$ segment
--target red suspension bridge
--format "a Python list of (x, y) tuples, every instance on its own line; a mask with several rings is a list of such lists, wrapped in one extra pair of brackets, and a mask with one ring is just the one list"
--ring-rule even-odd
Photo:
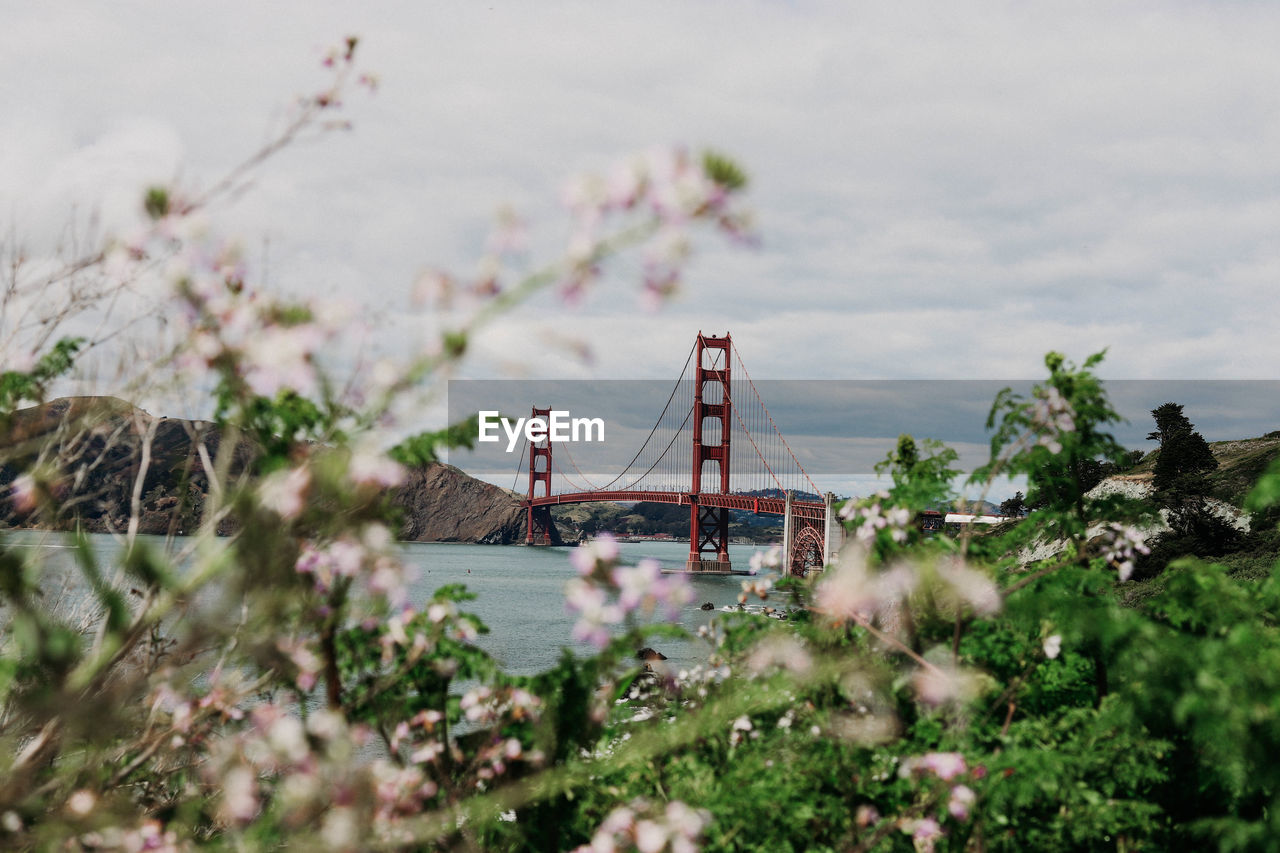
[[(840, 543), (841, 530), (832, 513), (832, 494), (814, 500), (820, 493), (777, 428), (730, 338), (699, 334), (665, 406), (640, 448), (621, 473), (604, 483), (593, 483), (574, 461), (567, 442), (552, 443), (549, 437), (528, 442), (527, 545), (550, 545), (553, 537), (551, 506), (602, 501), (647, 501), (690, 506), (690, 548), (686, 569), (692, 572), (727, 573), (733, 571), (728, 552), (730, 516), (734, 510), (782, 516), (784, 565), (795, 575), (824, 566)], [(532, 417), (548, 419), (552, 408), (532, 408)]]

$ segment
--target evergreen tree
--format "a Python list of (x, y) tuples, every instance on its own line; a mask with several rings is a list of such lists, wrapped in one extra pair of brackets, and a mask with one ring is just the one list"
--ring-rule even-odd
[(1183, 412), (1183, 404), (1168, 402), (1152, 410), (1151, 413), (1156, 423), (1156, 429), (1148, 434), (1147, 439), (1157, 441), (1163, 449), (1165, 440), (1173, 434), (1184, 431), (1189, 432), (1193, 430), (1193, 426)]
[(1148, 439), (1158, 441), (1161, 446), (1154, 470), (1154, 486), (1158, 493), (1171, 490), (1201, 494), (1204, 490), (1201, 475), (1218, 467), (1218, 463), (1205, 440), (1183, 412), (1183, 406), (1169, 402), (1153, 409), (1151, 413), (1158, 428), (1148, 435)]
[(1002, 516), (1011, 517), (1021, 517), (1025, 511), (1026, 507), (1024, 494), (1019, 490), (1014, 497), (1004, 500), (999, 507), (999, 511)]
[(1221, 556), (1238, 545), (1239, 533), (1231, 524), (1213, 512), (1206, 497), (1210, 487), (1204, 475), (1219, 465), (1205, 440), (1186, 416), (1179, 404), (1167, 403), (1151, 411), (1157, 427), (1147, 438), (1161, 443), (1154, 470), (1154, 484), (1157, 503), (1167, 511), (1167, 520), (1171, 529), (1154, 540), (1149, 558), (1139, 561), (1139, 576), (1144, 575), (1178, 557), (1189, 554), (1205, 557)]

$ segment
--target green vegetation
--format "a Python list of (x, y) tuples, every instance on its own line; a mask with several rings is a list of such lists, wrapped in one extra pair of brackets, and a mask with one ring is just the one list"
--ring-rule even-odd
[[(0, 553), (0, 590), (8, 615), (0, 661), (7, 767), (0, 808), (20, 846), (39, 847), (64, 836), (139, 839), (153, 826), (193, 842), (350, 848), (333, 820), (355, 821), (369, 837), (412, 839), (413, 849), (559, 850), (610, 841), (640, 849), (778, 850), (909, 849), (1275, 849), (1280, 830), (1280, 772), (1269, 758), (1280, 749), (1280, 530), (1280, 465), (1269, 442), (1235, 442), (1211, 472), (1223, 484), (1262, 468), (1248, 494), (1232, 496), (1262, 523), (1223, 546), (1219, 530), (1197, 515), (1211, 486), (1200, 454), (1145, 500), (1090, 493), (1097, 467), (1131, 459), (1106, 430), (1117, 417), (1092, 369), (1050, 355), (1048, 379), (1027, 399), (1004, 392), (993, 403), (991, 460), (973, 478), (1025, 473), (1033, 512), (985, 536), (921, 536), (911, 516), (954, 497), (954, 452), (904, 435), (881, 466), (892, 488), (842, 511), (855, 546), (817, 578), (751, 579), (743, 592), (800, 609), (786, 622), (732, 613), (712, 623), (705, 665), (678, 674), (635, 662), (634, 649), (680, 632), (637, 618), (647, 609), (688, 605), (688, 590), (652, 567), (624, 568), (608, 539), (577, 549), (566, 601), (580, 617), (574, 634), (601, 649), (532, 677), (512, 677), (470, 643), (486, 626), (462, 609), (471, 596), (460, 586), (441, 587), (428, 602), (395, 606), (398, 570), (378, 533), (389, 509), (370, 485), (387, 472), (361, 474), (330, 409), (304, 406), (292, 395), (235, 400), (221, 427), (292, 425), (272, 436), (251, 476), (222, 486), (243, 527), (232, 540), (201, 539), (210, 557), (183, 573), (165, 556), (136, 542), (120, 567), (149, 605), (136, 611), (81, 540), (76, 551), (88, 593), (102, 609), (94, 640), (42, 604), (32, 556), (7, 546)], [(566, 507), (579, 529), (604, 521), (618, 530), (686, 522), (682, 506)], [(1144, 548), (1139, 530), (1163, 508), (1178, 522), (1144, 560), (1149, 581), (1128, 581)], [(45, 469), (28, 487), (32, 503), (57, 503), (57, 472)], [(1220, 548), (1222, 564), (1158, 557), (1160, 550)], [(223, 598), (192, 595), (214, 577), (242, 603), (231, 620)], [(1017, 555), (1050, 538), (1063, 548), (1042, 562), (1024, 565)], [(1194, 429), (1168, 431), (1152, 465)], [(360, 758), (356, 746), (371, 735), (382, 758)], [(221, 643), (218, 668), (208, 670), (207, 643)], [(161, 619), (174, 607), (184, 620), (163, 630)], [(424, 448), (450, 440), (445, 430), (422, 439)]]
[[(323, 350), (339, 332), (317, 309), (254, 290), (227, 242), (182, 221), (208, 198), (157, 187), (143, 200), (153, 227), (126, 254), (174, 279), (166, 318), (180, 325), (174, 366), (190, 387), (212, 389), (219, 436), (199, 446), (188, 483), (200, 483), (201, 499), (187, 508), (193, 535), (165, 543), (136, 536), (146, 494), (146, 462), (129, 470), (132, 516), (120, 520), (120, 550), (108, 563), (77, 533), (61, 542), (79, 583), (78, 609), (51, 594), (50, 550), (0, 536), (0, 847), (17, 850), (1280, 850), (1280, 436), (1231, 444), (1209, 457), (1176, 403), (1156, 409), (1159, 452), (1140, 462), (1110, 434), (1118, 416), (1095, 370), (1103, 354), (1076, 365), (1056, 352), (1029, 397), (1002, 391), (992, 403), (990, 460), (971, 478), (983, 493), (997, 477), (1025, 476), (1027, 516), (984, 535), (921, 535), (914, 515), (952, 499), (956, 488), (953, 450), (905, 435), (880, 466), (893, 486), (840, 509), (851, 542), (835, 563), (810, 578), (763, 572), (743, 581), (742, 597), (770, 601), (789, 614), (784, 621), (743, 613), (719, 617), (695, 639), (662, 619), (696, 603), (683, 576), (623, 564), (612, 537), (575, 548), (566, 568), (565, 603), (577, 621), (565, 637), (595, 648), (582, 657), (565, 650), (556, 665), (532, 676), (511, 675), (472, 644), (485, 629), (460, 585), (441, 586), (425, 601), (410, 600), (404, 551), (392, 539), (386, 490), (403, 480), (401, 465), (385, 453), (394, 401), (440, 381), (486, 321), (522, 298), (555, 287), (571, 302), (620, 254), (700, 223), (740, 240), (747, 220), (733, 205), (745, 172), (721, 155), (651, 151), (610, 176), (587, 176), (571, 230), (593, 236), (545, 267), (512, 269), (488, 257), (479, 280), (433, 278), (441, 300), (474, 303), (471, 314), (403, 364), (339, 382), (323, 366)], [(67, 409), (54, 429), (17, 433), (15, 409), (73, 366), (76, 338), (45, 338), (42, 355), (0, 377), (7, 501), (22, 516), (75, 517), (78, 490), (120, 449), (91, 411)], [(326, 125), (350, 76), (356, 39), (348, 39), (325, 58), (336, 77), (246, 165), (214, 188), (240, 188), (246, 173), (304, 130)], [(1092, 489), (1108, 473), (1145, 470), (1160, 481), (1149, 499)], [(457, 428), (424, 433), (397, 445), (394, 456), (408, 462), (467, 439)], [(650, 647), (670, 639), (701, 640), (706, 658), (673, 672)], [(678, 506), (607, 509), (611, 524), (682, 524)], [(1228, 533), (1209, 510), (1215, 493), (1253, 513), (1248, 533)], [(678, 262), (638, 263), (650, 294), (668, 295), (678, 280)], [(1167, 538), (1143, 541), (1163, 509), (1173, 522)], [(582, 529), (604, 524), (588, 508), (570, 509)], [(240, 437), (252, 438), (261, 452), (246, 459)]]
[[(621, 536), (666, 534), (674, 538), (688, 540), (690, 520), (688, 506), (643, 501), (627, 505), (606, 502), (553, 507), (552, 515), (559, 527), (564, 541), (572, 542), (606, 532)], [(729, 533), (732, 539), (743, 539), (762, 545), (779, 541), (782, 534), (781, 517), (734, 510), (731, 514)]]

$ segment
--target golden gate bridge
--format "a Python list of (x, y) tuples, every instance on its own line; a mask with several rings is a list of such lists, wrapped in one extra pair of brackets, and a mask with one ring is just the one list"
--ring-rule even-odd
[[(728, 333), (722, 337), (699, 333), (665, 405), (643, 443), (623, 470), (607, 482), (595, 483), (575, 463), (568, 442), (552, 442), (549, 436), (525, 442), (528, 452), (527, 490), (524, 505), (527, 515), (527, 545), (551, 545), (553, 540), (552, 506), (592, 502), (655, 502), (690, 506), (690, 547), (686, 571), (725, 574), (733, 571), (728, 551), (731, 511), (738, 510), (783, 517), (783, 564), (790, 574), (802, 574), (828, 563), (841, 539), (841, 529), (833, 514), (832, 493), (822, 495), (776, 426)], [(532, 417), (547, 419), (553, 409), (533, 407)]]

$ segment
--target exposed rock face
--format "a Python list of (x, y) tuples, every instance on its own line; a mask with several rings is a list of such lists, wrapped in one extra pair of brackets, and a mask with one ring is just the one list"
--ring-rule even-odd
[[(139, 495), (139, 533), (179, 536), (197, 531), (209, 488), (203, 460), (217, 459), (220, 435), (215, 423), (171, 418), (158, 418), (122, 400), (109, 397), (62, 398), (16, 412), (0, 426), (0, 526), (72, 529), (78, 524), (87, 532), (121, 532), (128, 528), (136, 480), (146, 458), (146, 473)], [(410, 471), (406, 483), (392, 498), (404, 511), (404, 524), (400, 534), (405, 540), (508, 544), (525, 540), (525, 516), (518, 495), (475, 479), (454, 467), (437, 464)], [(55, 494), (59, 506), (55, 517), (19, 512), (7, 497), (8, 487), (17, 476), (37, 462), (57, 470)], [(238, 449), (231, 467), (232, 473), (246, 470), (258, 452), (247, 440)], [(218, 532), (225, 534), (235, 531), (235, 519), (225, 519)]]
[[(1114, 475), (1103, 480), (1086, 494), (1089, 498), (1097, 498), (1118, 494), (1130, 499), (1143, 500), (1151, 498), (1154, 492), (1153, 475), (1149, 472), (1137, 474)], [(1237, 507), (1216, 498), (1205, 498), (1205, 504), (1211, 513), (1227, 522), (1239, 531), (1246, 532), (1250, 529), (1250, 516)], [(1049, 558), (1065, 549), (1067, 544), (1065, 540), (1039, 541), (1019, 552), (1019, 560), (1024, 564)], [(1140, 533), (1149, 540), (1170, 530), (1168, 509), (1160, 509), (1155, 523), (1139, 528)], [(1094, 524), (1086, 532), (1086, 539), (1091, 540), (1104, 532), (1104, 525)]]
[(489, 544), (508, 544), (524, 541), (526, 517), (518, 494), (471, 477), (455, 467), (442, 464), (433, 464), (409, 472), (407, 480), (394, 497), (394, 503), (406, 510), (401, 539), (413, 541), (474, 542)]
[[(195, 532), (209, 484), (198, 448), (203, 444), (208, 459), (217, 458), (220, 437), (213, 423), (155, 417), (120, 399), (109, 397), (58, 398), (44, 405), (15, 412), (4, 426), (0, 442), (0, 485), (6, 485), (37, 461), (60, 472), (54, 487), (59, 506), (56, 517), (31, 517), (19, 512), (6, 500), (0, 507), (0, 520), (9, 525), (67, 529), (79, 524), (88, 532), (120, 532), (128, 527), (139, 471), (146, 471), (138, 493), (139, 533), (180, 535)], [(248, 444), (241, 447), (231, 468), (241, 471), (254, 455)]]

